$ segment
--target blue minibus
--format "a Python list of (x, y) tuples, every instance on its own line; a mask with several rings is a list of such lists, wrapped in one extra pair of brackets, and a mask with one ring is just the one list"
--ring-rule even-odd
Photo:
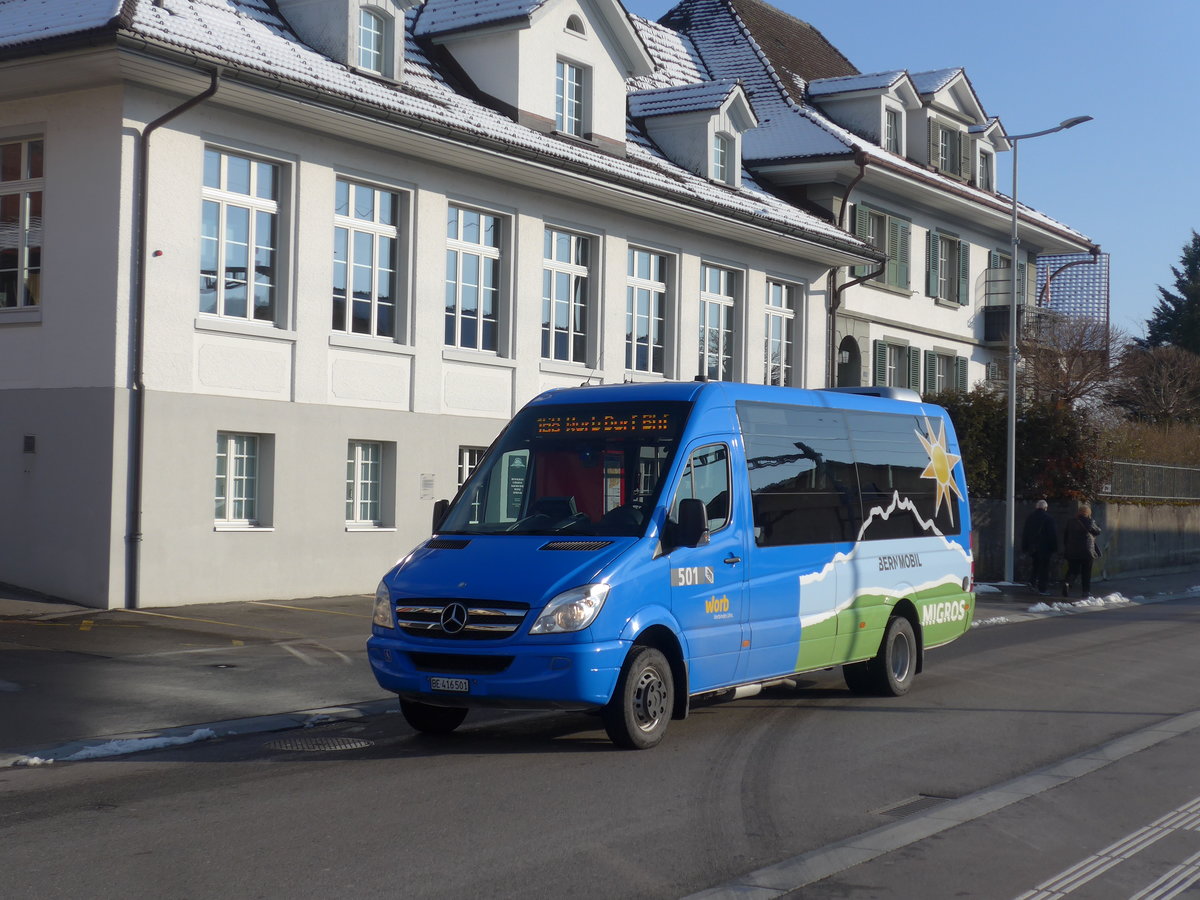
[(368, 656), (379, 685), (398, 695), (405, 719), (419, 732), (444, 733), (457, 728), (472, 707), (596, 710), (614, 744), (645, 749), (660, 742), (671, 719), (686, 717), (691, 701), (703, 695), (745, 696), (804, 672), (841, 666), (848, 688), (861, 694), (903, 695), (925, 663), (925, 651), (953, 640), (969, 629), (975, 601), (967, 490), (955, 432), (945, 411), (909, 391), (885, 388), (812, 390), (702, 381), (588, 386), (545, 391), (524, 407), (503, 430), (453, 501), (435, 505), (433, 534), (387, 572), (377, 589)]

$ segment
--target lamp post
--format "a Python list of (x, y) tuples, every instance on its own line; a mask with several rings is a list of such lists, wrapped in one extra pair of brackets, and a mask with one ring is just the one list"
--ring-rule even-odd
[(1066, 120), (1051, 128), (1027, 134), (1006, 136), (1012, 147), (1012, 152), (1010, 298), (1008, 346), (1009, 355), (1005, 521), (1005, 553), (1004, 580), (1010, 583), (1014, 581), (1015, 538), (1017, 364), (1019, 356), (1017, 303), (1018, 297), (1018, 257), (1019, 247), (1017, 190), (1019, 141), (1059, 132), (1091, 120), (1092, 116), (1078, 116)]

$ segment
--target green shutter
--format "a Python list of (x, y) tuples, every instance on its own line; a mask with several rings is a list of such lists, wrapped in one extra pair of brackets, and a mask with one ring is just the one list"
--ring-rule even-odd
[(1018, 305), (1023, 305), (1026, 301), (1026, 263), (1020, 261), (1017, 265), (1017, 289)]
[(936, 384), (937, 368), (937, 354), (927, 350), (924, 357), (925, 363), (925, 391), (927, 393), (933, 390)]
[[(860, 203), (853, 204), (852, 219), (854, 234), (865, 242), (869, 240), (869, 210)], [(855, 266), (852, 271), (853, 277), (858, 278), (866, 275), (873, 271), (873, 267), (867, 266)]]
[(910, 225), (906, 221), (889, 217), (888, 222), (888, 253), (889, 259), (886, 283), (896, 287), (908, 289), (910, 284), (909, 264), (910, 250)]
[(934, 167), (938, 168), (940, 144), (939, 138), (940, 128), (938, 124), (931, 119), (929, 122), (928, 137), (929, 164)]
[(873, 344), (874, 365), (873, 382), (875, 386), (886, 386), (888, 346), (884, 341), (875, 340)]
[(995, 269), (1002, 268), (1005, 257), (996, 250), (989, 250), (989, 269)]
[(920, 391), (920, 350), (915, 347), (909, 347), (907, 352), (908, 372), (908, 387), (914, 390)]
[(937, 233), (931, 230), (926, 233), (927, 256), (926, 277), (926, 294), (931, 297), (937, 297), (939, 259), (939, 241)]
[(960, 305), (967, 306), (970, 302), (970, 244), (964, 241), (958, 241), (958, 301)]
[(976, 143), (974, 139), (964, 132), (959, 132), (958, 136), (959, 146), (959, 175), (963, 178), (969, 181), (973, 181), (973, 153)]
[(954, 364), (954, 386), (957, 391), (966, 393), (968, 389), (967, 372), (967, 359), (963, 357), (955, 357)]

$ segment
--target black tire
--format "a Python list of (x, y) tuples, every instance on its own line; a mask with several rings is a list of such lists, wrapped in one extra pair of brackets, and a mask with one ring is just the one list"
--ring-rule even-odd
[(453, 732), (464, 720), (469, 712), (466, 708), (434, 706), (413, 701), (401, 700), (400, 705), (402, 714), (409, 725), (418, 732), (430, 734), (447, 734)]
[(856, 693), (890, 696), (902, 696), (909, 691), (915, 678), (918, 656), (915, 636), (911, 623), (902, 616), (893, 616), (889, 622), (880, 648), (876, 656), (869, 661), (843, 666), (843, 675), (850, 690)]
[(674, 687), (671, 669), (666, 657), (659, 650), (646, 646), (636, 646), (631, 649), (622, 668), (613, 696), (601, 714), (606, 732), (615, 745), (628, 749), (648, 749), (657, 745), (662, 739), (670, 722), (674, 705)]

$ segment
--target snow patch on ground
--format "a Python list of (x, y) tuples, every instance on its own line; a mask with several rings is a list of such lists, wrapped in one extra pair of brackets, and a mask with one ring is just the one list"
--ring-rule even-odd
[(1090, 597), (1072, 602), (1039, 602), (1029, 607), (1029, 612), (1038, 613), (1052, 613), (1065, 614), (1103, 608), (1109, 608), (1126, 605), (1133, 602), (1119, 593), (1112, 593), (1100, 598)]
[(24, 766), (52, 765), (56, 760), (67, 761), (77, 761), (125, 755), (150, 750), (178, 746), (217, 738), (216, 733), (210, 728), (199, 728), (186, 735), (123, 739), (116, 739), (100, 744), (83, 748), (68, 756), (53, 758), (29, 756), (16, 761), (13, 765)]

